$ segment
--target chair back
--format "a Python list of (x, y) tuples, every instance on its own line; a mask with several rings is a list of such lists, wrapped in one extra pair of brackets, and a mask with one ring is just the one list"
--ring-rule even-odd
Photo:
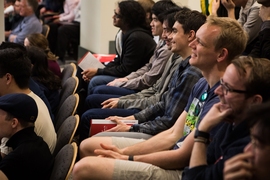
[(57, 141), (56, 146), (54, 150), (53, 155), (56, 156), (58, 152), (59, 152), (61, 148), (67, 144), (70, 144), (78, 127), (79, 121), (79, 116), (77, 115), (73, 116), (70, 116), (64, 121), (60, 127), (57, 132)]
[(55, 158), (55, 160), (53, 168), (51, 175), (50, 180), (68, 180), (69, 177), (72, 171), (77, 155), (78, 148), (75, 142), (71, 144), (66, 144), (57, 154)]
[(65, 82), (69, 77), (74, 76), (75, 76), (76, 70), (76, 65), (73, 63), (68, 64), (64, 65), (64, 67), (62, 73), (62, 86), (63, 86)]
[(50, 26), (46, 24), (43, 24), (42, 27), (42, 34), (47, 38), (50, 30)]
[(78, 94), (72, 94), (66, 99), (60, 107), (56, 114), (55, 121), (55, 127), (56, 133), (60, 127), (65, 120), (70, 116), (74, 115), (76, 111), (79, 102), (79, 98)]
[(61, 104), (65, 101), (67, 97), (75, 93), (76, 90), (78, 86), (78, 78), (76, 76), (72, 76), (67, 79), (62, 87), (61, 92), (60, 90), (59, 101), (59, 107), (57, 108), (60, 108)]

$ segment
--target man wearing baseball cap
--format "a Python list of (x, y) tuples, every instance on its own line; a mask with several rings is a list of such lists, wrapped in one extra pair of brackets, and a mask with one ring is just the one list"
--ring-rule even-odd
[(34, 132), (34, 125), (38, 114), (38, 110), (37, 105), (33, 98), (25, 94), (19, 93), (12, 93), (0, 97), (0, 140), (4, 137), (9, 138), (5, 145), (10, 148), (11, 152), (0, 160), (0, 180), (25, 179), (49, 179), (53, 165), (53, 158), (51, 154), (48, 146), (45, 141)]

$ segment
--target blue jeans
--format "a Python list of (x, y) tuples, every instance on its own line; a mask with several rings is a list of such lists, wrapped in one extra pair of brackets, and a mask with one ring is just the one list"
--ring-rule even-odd
[(101, 103), (108, 99), (113, 98), (119, 98), (120, 96), (121, 95), (117, 95), (103, 94), (90, 94), (92, 95), (88, 95), (85, 101), (85, 107), (88, 111), (88, 109), (97, 108), (102, 108)]
[(142, 110), (139, 109), (92, 109), (88, 110), (82, 115), (79, 127), (80, 141), (80, 142), (85, 139), (89, 137), (90, 127), (90, 120), (93, 119), (104, 119), (110, 116), (120, 116), (124, 117), (132, 115)]
[(123, 96), (135, 93), (139, 92), (137, 91), (139, 90), (135, 90), (126, 88), (111, 86), (103, 85), (99, 85), (101, 86), (97, 86), (92, 89), (92, 93), (95, 94), (103, 94), (118, 95)]
[(96, 75), (98, 76), (94, 76), (90, 81), (88, 85), (88, 94), (92, 94), (92, 89), (97, 86), (101, 85), (105, 85), (110, 82), (117, 78), (117, 77), (106, 75)]

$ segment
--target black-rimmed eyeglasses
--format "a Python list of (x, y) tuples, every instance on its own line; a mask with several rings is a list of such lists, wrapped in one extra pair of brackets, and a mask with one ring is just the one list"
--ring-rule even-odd
[(247, 91), (241, 90), (233, 89), (227, 86), (224, 82), (222, 78), (220, 80), (220, 84), (222, 88), (223, 92), (223, 94), (227, 95), (228, 92), (243, 93), (247, 93)]

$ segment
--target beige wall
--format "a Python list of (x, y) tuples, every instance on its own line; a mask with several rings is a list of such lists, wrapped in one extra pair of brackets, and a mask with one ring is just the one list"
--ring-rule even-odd
[(109, 41), (114, 39), (116, 33), (117, 33), (118, 29), (112, 25), (112, 18), (113, 12), (115, 5), (115, 0), (81, 0), (82, 4), (81, 34), (80, 43), (81, 47), (82, 47), (97, 53), (108, 53), (109, 45)]
[[(115, 4), (118, 0), (82, 0), (82, 9), (81, 32), (81, 37), (80, 42), (81, 40), (80, 46), (84, 48), (92, 51), (98, 53), (108, 53), (109, 49), (109, 41), (113, 41), (118, 30), (117, 28), (112, 25), (112, 21), (113, 9), (115, 8)], [(200, 11), (200, 0), (175, 0), (176, 3)]]
[[(0, 20), (0, 42), (4, 41), (4, 13), (1, 13)], [(4, 0), (0, 0), (0, 12), (4, 12)]]

